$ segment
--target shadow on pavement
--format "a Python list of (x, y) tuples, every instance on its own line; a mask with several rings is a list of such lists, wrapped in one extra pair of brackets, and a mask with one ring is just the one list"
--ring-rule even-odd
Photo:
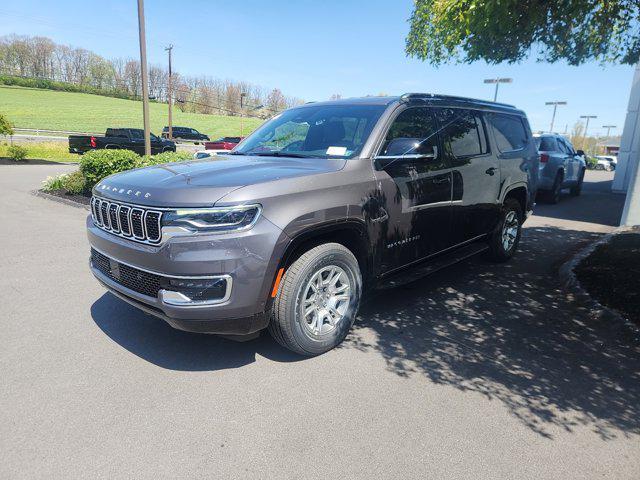
[(301, 360), (303, 358), (284, 349), (265, 334), (256, 339), (246, 342), (237, 342), (213, 335), (189, 333), (174, 329), (161, 320), (138, 310), (109, 293), (106, 293), (91, 306), (91, 316), (100, 329), (114, 341), (134, 354), (163, 368), (185, 371), (213, 371), (240, 367), (254, 362), (256, 353), (277, 362), (289, 362)]
[(576, 249), (598, 236), (585, 232), (545, 227), (526, 229), (520, 251), (510, 263), (497, 265), (478, 258), (409, 285), (380, 293), (362, 308), (356, 327), (343, 347), (378, 352), (385, 358), (389, 370), (400, 376), (424, 375), (433, 382), (480, 394), (500, 402), (527, 427), (547, 438), (552, 438), (551, 425), (570, 431), (578, 425), (587, 425), (605, 439), (615, 437), (618, 430), (628, 433), (640, 434), (640, 343), (624, 328), (596, 319), (564, 293), (554, 275), (555, 267), (573, 252), (565, 250), (568, 244)]

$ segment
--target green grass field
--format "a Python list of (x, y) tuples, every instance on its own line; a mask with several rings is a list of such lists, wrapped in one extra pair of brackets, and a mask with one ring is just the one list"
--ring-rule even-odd
[[(142, 110), (142, 102), (107, 97), (81, 93), (75, 93), (17, 87), (0, 86), (0, 111), (18, 128), (82, 131), (99, 133), (110, 127), (143, 128)], [(240, 135), (241, 127), (241, 117), (184, 113), (174, 106), (173, 113), (173, 124), (181, 126), (188, 126), (208, 135), (213, 139), (227, 135)], [(167, 123), (167, 112), (168, 108), (167, 104), (150, 103), (151, 131), (159, 135), (162, 129)], [(261, 124), (261, 120), (253, 118), (243, 118), (243, 130), (244, 136)]]

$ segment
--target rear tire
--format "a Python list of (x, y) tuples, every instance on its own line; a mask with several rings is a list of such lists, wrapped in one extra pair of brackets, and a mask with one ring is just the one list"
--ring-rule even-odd
[(551, 190), (547, 194), (547, 201), (551, 204), (555, 204), (559, 203), (561, 196), (562, 184), (563, 178), (562, 173), (558, 172), (555, 178), (553, 186)]
[(573, 196), (578, 196), (581, 194), (585, 173), (585, 169), (582, 169), (577, 183), (576, 185), (571, 187), (570, 190), (570, 194)]
[(512, 198), (507, 198), (504, 202), (500, 221), (497, 228), (492, 234), (489, 240), (489, 258), (493, 261), (500, 263), (508, 261), (516, 252), (521, 236), (523, 217), (522, 207), (518, 201)]
[(326, 243), (313, 248), (306, 252), (288, 267), (282, 279), (273, 305), (271, 319), (268, 329), (275, 340), (285, 347), (301, 355), (314, 356), (327, 352), (342, 342), (348, 333), (355, 319), (358, 310), (362, 287), (362, 278), (357, 260), (350, 250), (338, 243)]

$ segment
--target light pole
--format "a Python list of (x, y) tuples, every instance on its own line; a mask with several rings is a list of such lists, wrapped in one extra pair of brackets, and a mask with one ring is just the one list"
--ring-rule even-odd
[(171, 44), (164, 50), (168, 52), (168, 116), (168, 135), (170, 140), (174, 139), (173, 138), (172, 133), (172, 105), (173, 101), (172, 96), (172, 53), (173, 45)]
[(579, 118), (586, 119), (586, 123), (583, 138), (583, 149), (586, 150), (586, 141), (588, 128), (590, 119), (594, 119), (598, 117), (594, 115), (583, 115)]
[(610, 133), (611, 129), (614, 129), (618, 127), (614, 125), (605, 125), (601, 127), (607, 129), (607, 138), (611, 137), (610, 136)]
[(557, 107), (559, 105), (567, 105), (567, 101), (552, 101), (548, 102), (545, 102), (545, 105), (552, 105), (554, 106), (550, 128), (550, 133), (553, 133), (553, 130), (556, 113)]
[(145, 155), (151, 155), (150, 133), (149, 116), (148, 80), (147, 70), (146, 47), (145, 28), (144, 7), (143, 0), (137, 0), (138, 12), (139, 36), (140, 57), (143, 103), (144, 143), (145, 141)]
[(496, 78), (492, 79), (484, 79), (484, 83), (487, 84), (495, 84), (495, 89), (493, 101), (497, 101), (498, 92), (499, 84), (502, 83), (512, 83), (514, 79), (510, 78)]
[(243, 109), (244, 99), (247, 95), (247, 93), (245, 92), (241, 92), (240, 95), (240, 114), (241, 118), (240, 122), (241, 138), (243, 135)]

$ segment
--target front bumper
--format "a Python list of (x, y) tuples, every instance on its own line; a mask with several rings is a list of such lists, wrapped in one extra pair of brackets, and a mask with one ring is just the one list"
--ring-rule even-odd
[(90, 215), (87, 219), (87, 231), (89, 242), (92, 248), (114, 261), (165, 277), (194, 277), (227, 276), (230, 280), (230, 289), (224, 301), (213, 304), (176, 305), (174, 301), (165, 299), (161, 290), (157, 296), (149, 296), (130, 289), (106, 275), (90, 262), (92, 273), (108, 289), (122, 299), (146, 312), (161, 318), (174, 327), (186, 331), (240, 335), (250, 334), (263, 328), (269, 323), (270, 293), (279, 261), (288, 242), (288, 237), (277, 227), (262, 216), (253, 228), (243, 232), (175, 237), (158, 246), (139, 243), (106, 232), (95, 226)]

